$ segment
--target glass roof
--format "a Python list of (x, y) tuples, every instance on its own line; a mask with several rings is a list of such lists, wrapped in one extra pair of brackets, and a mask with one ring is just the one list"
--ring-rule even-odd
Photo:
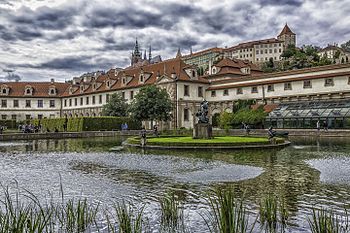
[(328, 117), (337, 118), (350, 117), (350, 102), (345, 100), (338, 100), (336, 101), (315, 101), (305, 102), (283, 103), (281, 104), (271, 112), (268, 115), (267, 119), (272, 118), (323, 118)]

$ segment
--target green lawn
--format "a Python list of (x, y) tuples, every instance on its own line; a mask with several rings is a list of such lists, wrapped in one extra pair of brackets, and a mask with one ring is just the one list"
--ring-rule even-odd
[(252, 137), (248, 137), (228, 136), (224, 136), (222, 137), (216, 137), (212, 139), (194, 139), (191, 137), (165, 137), (153, 138), (149, 138), (146, 140), (150, 143), (185, 143), (183, 144), (190, 143), (230, 143), (228, 144), (235, 143), (242, 143), (263, 142), (268, 142), (268, 138)]

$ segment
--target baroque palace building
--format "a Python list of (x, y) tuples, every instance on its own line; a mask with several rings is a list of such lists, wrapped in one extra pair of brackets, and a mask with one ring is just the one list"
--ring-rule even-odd
[(271, 73), (263, 73), (258, 66), (249, 61), (228, 57), (223, 57), (211, 65), (211, 69), (205, 75), (198, 75), (196, 65), (186, 64), (179, 52), (175, 58), (152, 63), (148, 62), (135, 66), (131, 66), (124, 69), (111, 69), (106, 72), (89, 73), (65, 83), (56, 82), (52, 80), (48, 82), (12, 82), (0, 83), (0, 97), (1, 101), (0, 112), (1, 119), (14, 119), (21, 121), (32, 118), (43, 118), (93, 116), (101, 116), (103, 105), (107, 103), (113, 93), (120, 93), (126, 101), (131, 102), (142, 86), (153, 85), (166, 89), (174, 105), (171, 122), (159, 122), (161, 127), (170, 129), (183, 127), (192, 128), (196, 122), (195, 115), (203, 99), (209, 100), (210, 109), (209, 113), (212, 117), (225, 111), (230, 113), (236, 100), (251, 99), (264, 106), (270, 113), (267, 119), (272, 125), (279, 127), (313, 125), (315, 120), (328, 120), (330, 125), (335, 124), (344, 125), (348, 120), (350, 125), (350, 64), (338, 64), (290, 71)]

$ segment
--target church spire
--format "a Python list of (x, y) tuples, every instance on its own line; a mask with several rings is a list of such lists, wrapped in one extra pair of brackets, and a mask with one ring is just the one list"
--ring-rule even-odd
[(151, 62), (152, 57), (151, 52), (152, 48), (151, 50), (151, 44), (149, 47), (149, 62)]
[(145, 48), (144, 55), (144, 60), (147, 60), (147, 57), (146, 50)]
[(134, 55), (136, 56), (140, 55), (138, 41), (136, 37), (136, 40), (134, 50)]
[(179, 46), (176, 56), (176, 58), (181, 58), (182, 56), (180, 47)]

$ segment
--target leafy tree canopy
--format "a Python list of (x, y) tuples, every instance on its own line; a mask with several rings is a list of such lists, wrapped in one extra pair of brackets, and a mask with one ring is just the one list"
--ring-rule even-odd
[(166, 90), (157, 87), (153, 85), (147, 86), (141, 88), (139, 92), (135, 97), (131, 105), (130, 111), (134, 118), (140, 120), (148, 120), (152, 121), (157, 120), (162, 121), (166, 121), (171, 119), (172, 104), (169, 96)]
[(114, 93), (109, 100), (109, 102), (103, 106), (102, 114), (105, 116), (127, 116), (128, 106), (128, 104), (127, 103), (119, 93)]
[(341, 48), (348, 52), (350, 52), (350, 40), (346, 42), (342, 44), (341, 43)]

